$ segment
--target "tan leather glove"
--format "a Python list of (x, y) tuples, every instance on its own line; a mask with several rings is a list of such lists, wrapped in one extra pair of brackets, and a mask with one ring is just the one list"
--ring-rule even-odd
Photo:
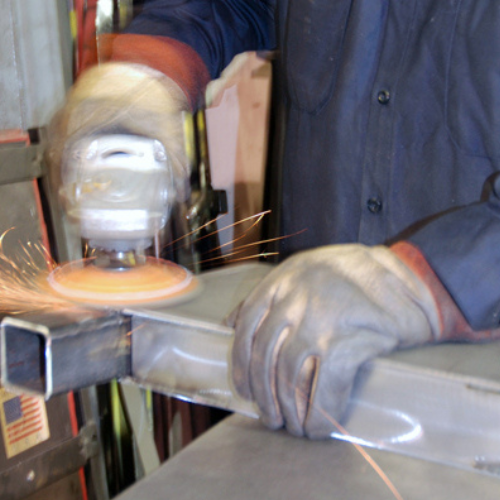
[(232, 354), (234, 382), (239, 393), (247, 399), (254, 399), (260, 409), (263, 422), (270, 428), (286, 427), (293, 435), (315, 438), (327, 438), (334, 430), (345, 409), (358, 368), (368, 360), (398, 348), (420, 345), (438, 338), (440, 334), (440, 317), (432, 294), (422, 281), (386, 247), (369, 247), (354, 244), (323, 247), (298, 254), (286, 260), (268, 275), (244, 302), (235, 315), (235, 340)]
[(48, 159), (51, 170), (51, 178), (56, 188), (60, 187), (60, 169), (65, 160), (65, 155), (77, 140), (87, 137), (112, 134), (125, 134), (141, 136), (159, 140), (169, 155), (178, 196), (181, 200), (187, 196), (190, 166), (186, 156), (184, 133), (184, 111), (190, 111), (190, 104), (184, 92), (174, 81), (163, 74), (144, 65), (120, 62), (109, 62), (92, 68), (83, 73), (69, 92), (64, 106), (55, 116), (49, 129)]

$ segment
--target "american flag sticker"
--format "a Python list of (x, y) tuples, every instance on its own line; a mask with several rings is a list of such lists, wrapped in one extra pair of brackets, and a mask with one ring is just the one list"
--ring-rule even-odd
[(0, 387), (0, 420), (7, 459), (10, 458), (48, 439), (50, 435), (45, 403), (43, 398), (20, 395), (15, 395), (6, 391), (6, 390)]

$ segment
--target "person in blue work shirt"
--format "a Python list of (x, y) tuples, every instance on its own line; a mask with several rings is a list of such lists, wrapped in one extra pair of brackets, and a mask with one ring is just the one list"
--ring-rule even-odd
[[(401, 348), (448, 340), (479, 340), (499, 337), (500, 287), (496, 277), (500, 271), (500, 112), (500, 69), (497, 54), (500, 44), (500, 2), (485, 0), (415, 0), (402, 2), (398, 0), (149, 0), (124, 33), (102, 38), (101, 47), (107, 62), (84, 73), (74, 86), (59, 122), (59, 146), (54, 148), (54, 159), (72, 138), (113, 129), (157, 137), (175, 159), (175, 173), (181, 184), (189, 175), (176, 138), (180, 123), (164, 123), (165, 112), (197, 109), (205, 86), (223, 70), (235, 54), (250, 50), (276, 50), (278, 71), (283, 89), (278, 107), (283, 110), (282, 149), (282, 235), (298, 234), (282, 241), (283, 260), (233, 315), (236, 334), (233, 352), (233, 377), (240, 394), (256, 400), (266, 425), (313, 438), (328, 437), (344, 412), (358, 367), (374, 357)], [(98, 107), (107, 120), (90, 111)]]

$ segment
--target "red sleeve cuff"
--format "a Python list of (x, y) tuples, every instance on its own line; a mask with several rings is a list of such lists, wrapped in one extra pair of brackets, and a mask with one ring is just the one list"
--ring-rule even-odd
[(159, 71), (176, 82), (190, 100), (193, 110), (197, 109), (201, 104), (204, 90), (210, 79), (209, 72), (200, 56), (189, 46), (171, 38), (156, 36), (132, 34), (106, 34), (100, 36), (98, 42), (99, 58), (101, 62), (125, 62), (145, 65)]
[(390, 247), (391, 251), (408, 267), (413, 271), (428, 288), (432, 295), (436, 303), (439, 316), (440, 326), (440, 333), (437, 340), (485, 340), (495, 338), (500, 338), (500, 329), (475, 331), (469, 324), (423, 255), (417, 247), (407, 242), (403, 241), (395, 244)]

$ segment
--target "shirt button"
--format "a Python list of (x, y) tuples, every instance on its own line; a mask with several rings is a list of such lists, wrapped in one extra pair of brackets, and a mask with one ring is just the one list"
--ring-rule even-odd
[(390, 92), (387, 90), (380, 90), (377, 97), (379, 103), (385, 105), (389, 103), (390, 99)]
[(382, 202), (379, 197), (375, 197), (367, 200), (367, 207), (370, 212), (374, 214), (378, 213), (382, 210), (383, 206)]

